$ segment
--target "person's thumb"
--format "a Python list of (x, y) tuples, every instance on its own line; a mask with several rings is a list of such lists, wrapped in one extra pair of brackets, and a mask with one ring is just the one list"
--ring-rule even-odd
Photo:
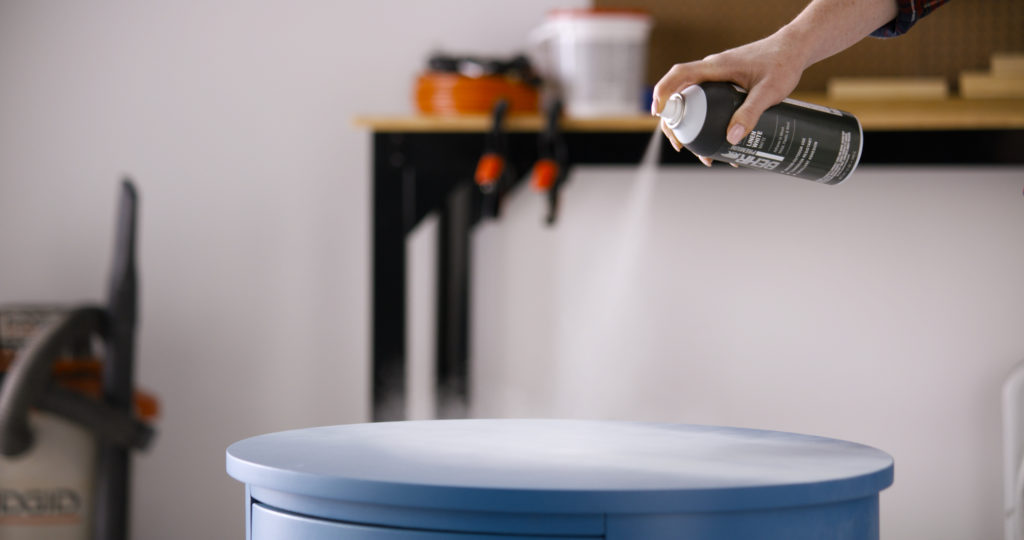
[(775, 104), (778, 101), (768, 96), (763, 92), (757, 92), (756, 90), (750, 92), (742, 104), (735, 112), (732, 117), (726, 132), (726, 139), (731, 144), (737, 144), (745, 138), (756, 124), (763, 112), (769, 107)]

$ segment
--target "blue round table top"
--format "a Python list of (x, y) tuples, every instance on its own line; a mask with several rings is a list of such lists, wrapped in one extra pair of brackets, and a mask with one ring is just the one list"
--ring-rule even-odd
[(502, 419), (498, 420), (443, 420), (372, 423), (311, 428), (267, 434), (239, 441), (227, 448), (227, 473), (247, 485), (295, 494), (355, 502), (433, 509), (559, 513), (610, 512), (696, 512), (811, 505), (873, 496), (893, 482), (893, 459), (886, 453), (864, 445), (827, 438), (781, 432), (710, 426), (577, 420)]

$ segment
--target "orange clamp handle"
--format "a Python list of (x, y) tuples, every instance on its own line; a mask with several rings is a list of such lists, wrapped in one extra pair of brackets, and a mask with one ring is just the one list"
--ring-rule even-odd
[(478, 185), (482, 187), (491, 186), (500, 178), (504, 171), (505, 165), (505, 160), (500, 154), (489, 152), (483, 155), (478, 162), (475, 174), (475, 180)]
[(555, 160), (544, 158), (535, 163), (532, 173), (532, 184), (535, 190), (540, 191), (548, 191), (554, 186), (559, 174), (559, 166)]

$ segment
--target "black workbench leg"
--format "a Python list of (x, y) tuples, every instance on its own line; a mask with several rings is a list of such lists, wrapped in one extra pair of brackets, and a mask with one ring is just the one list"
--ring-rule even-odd
[(469, 235), (472, 224), (473, 206), (478, 194), (474, 184), (468, 182), (455, 186), (444, 201), (439, 224), (438, 260), (437, 377), (437, 418), (457, 418), (467, 416), (469, 404), (468, 365), (469, 251)]
[(405, 167), (400, 136), (376, 134), (374, 138), (373, 204), (372, 331), (372, 421), (402, 420), (406, 414), (406, 364), (405, 337), (406, 267), (405, 244), (406, 223), (409, 206), (411, 170)]

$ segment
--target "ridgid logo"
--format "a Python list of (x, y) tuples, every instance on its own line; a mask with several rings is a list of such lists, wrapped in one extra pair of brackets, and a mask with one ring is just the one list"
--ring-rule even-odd
[(29, 525), (58, 524), (68, 524), (80, 521), (83, 507), (82, 496), (74, 490), (67, 488), (56, 488), (54, 489), (32, 489), (22, 490), (0, 489), (0, 523)]

